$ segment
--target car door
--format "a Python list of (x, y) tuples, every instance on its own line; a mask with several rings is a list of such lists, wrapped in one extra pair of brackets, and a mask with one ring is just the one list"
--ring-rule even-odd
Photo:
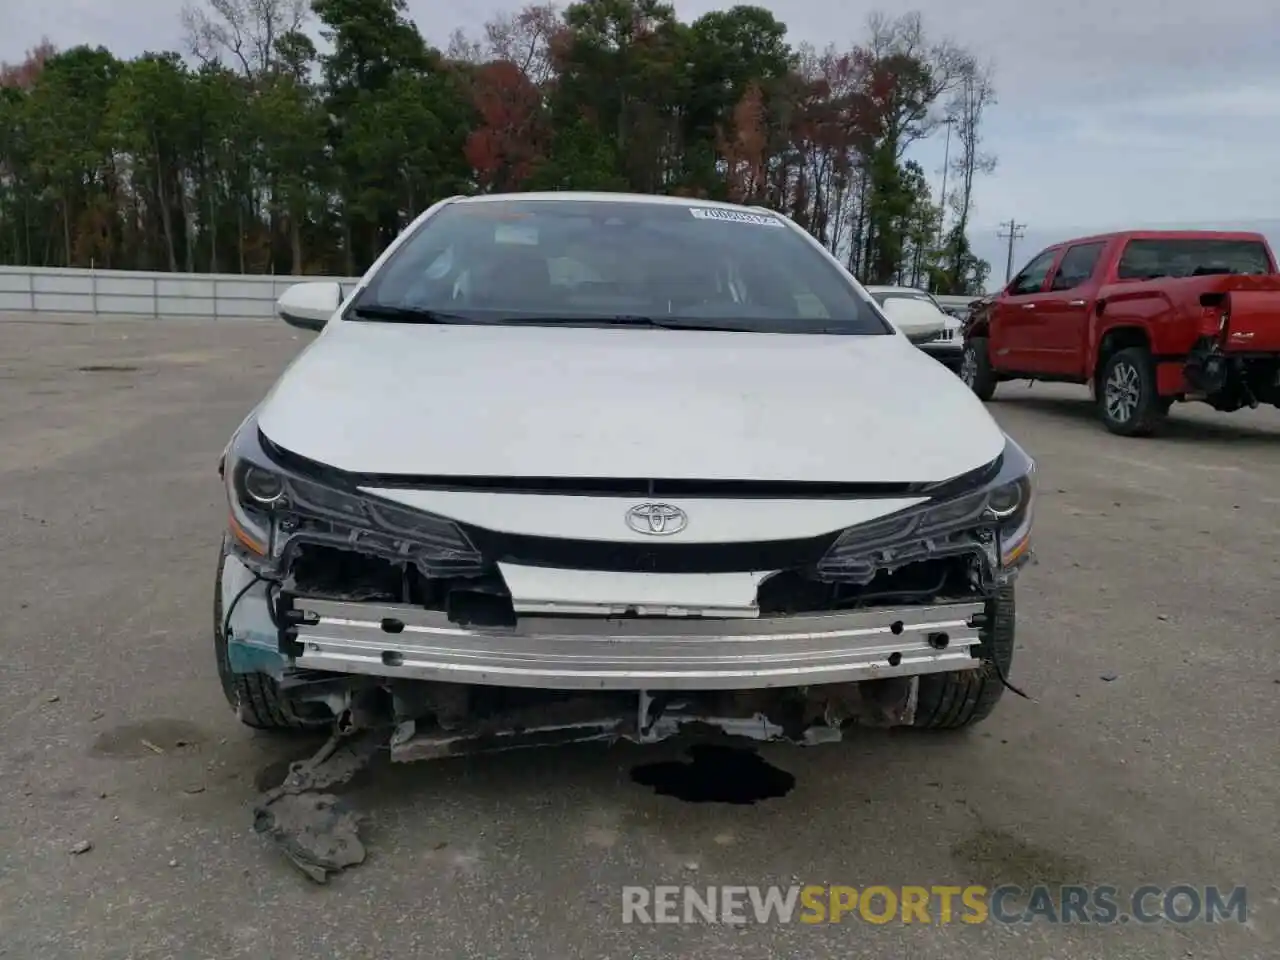
[(1084, 367), (1084, 347), (1094, 276), (1106, 245), (1104, 240), (1069, 245), (1051, 274), (1048, 290), (1037, 298), (1032, 327), (1029, 332), (1030, 355), (1037, 371), (1062, 376), (1082, 376)]
[(1060, 248), (1055, 246), (1040, 252), (1012, 279), (993, 304), (989, 349), (992, 363), (998, 369), (1019, 372), (1023, 371), (1032, 372), (1035, 367), (1023, 365), (1033, 362), (1028, 354), (1033, 313)]

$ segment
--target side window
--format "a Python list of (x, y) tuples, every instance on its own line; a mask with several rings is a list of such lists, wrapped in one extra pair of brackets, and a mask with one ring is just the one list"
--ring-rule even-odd
[(1051, 284), (1051, 290), (1058, 291), (1070, 290), (1086, 282), (1092, 277), (1105, 245), (1104, 241), (1094, 243), (1080, 244), (1070, 247), (1064, 255)]
[(1050, 249), (1040, 253), (1028, 263), (1009, 285), (1008, 290), (1009, 295), (1019, 295), (1039, 292), (1056, 256), (1057, 249)]

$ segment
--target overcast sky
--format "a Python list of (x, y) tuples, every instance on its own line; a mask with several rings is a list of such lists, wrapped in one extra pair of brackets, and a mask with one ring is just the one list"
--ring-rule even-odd
[[(1255, 222), (1280, 242), (1280, 67), (1280, 14), (1274, 0), (1130, 0), (1126, 3), (1078, 0), (1063, 4), (1040, 0), (923, 0), (901, 5), (871, 0), (760, 0), (789, 26), (791, 42), (850, 44), (862, 38), (870, 11), (919, 9), (930, 32), (955, 39), (995, 65), (999, 104), (990, 111), (984, 146), (998, 157), (997, 173), (978, 183), (972, 237), (976, 252), (993, 261), (993, 275), (1003, 278), (1005, 256), (994, 225), (1011, 217), (1028, 226), (1014, 258), (1021, 263), (1039, 247), (1077, 233), (1128, 226), (1245, 224)], [(158, 49), (181, 49), (180, 0), (0, 0), (0, 60), (15, 61), (45, 36), (61, 48), (81, 43), (102, 44), (121, 57)], [(455, 26), (475, 33), (493, 11), (519, 9), (523, 0), (409, 0), (410, 11), (428, 40), (442, 47)], [(916, 154), (938, 188), (943, 146), (941, 135)], [(730, 4), (701, 0), (674, 0), (684, 20)]]

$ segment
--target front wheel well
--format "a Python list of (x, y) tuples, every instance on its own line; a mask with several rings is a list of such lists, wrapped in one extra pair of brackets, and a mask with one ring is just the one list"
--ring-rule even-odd
[(1145, 330), (1139, 327), (1116, 327), (1107, 331), (1100, 342), (1092, 373), (1095, 379), (1110, 356), (1123, 349), (1130, 348), (1141, 348), (1150, 352), (1151, 347), (1150, 340)]

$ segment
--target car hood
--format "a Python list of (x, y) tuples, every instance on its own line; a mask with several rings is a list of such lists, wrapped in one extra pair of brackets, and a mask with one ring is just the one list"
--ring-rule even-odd
[(401, 324), (335, 320), (295, 359), (257, 410), (258, 425), (270, 441), (298, 455), (350, 472), (413, 475), (918, 482), (949, 479), (993, 461), (1003, 450), (1004, 434), (960, 380), (901, 336), (822, 336), (621, 328)]
[(946, 328), (946, 316), (927, 300), (902, 297), (889, 297), (882, 306), (882, 310), (895, 327), (905, 335), (919, 337), (939, 333)]

